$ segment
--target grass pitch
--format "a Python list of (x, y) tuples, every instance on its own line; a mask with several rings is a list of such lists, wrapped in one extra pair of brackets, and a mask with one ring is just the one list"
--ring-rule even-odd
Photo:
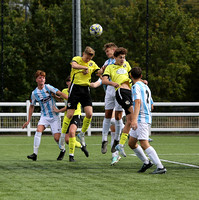
[(66, 146), (67, 151), (63, 161), (57, 161), (56, 159), (59, 153), (59, 149), (54, 141), (52, 136), (42, 136), (38, 159), (36, 162), (27, 159), (27, 155), (32, 154), (33, 148), (33, 137), (21, 136), (0, 136), (0, 200), (57, 200), (61, 199), (80, 200), (131, 200), (135, 199), (146, 200), (178, 200), (189, 199), (194, 200), (199, 199), (199, 136), (152, 136), (153, 141), (151, 144), (156, 150), (160, 158), (167, 169), (167, 174), (155, 175), (148, 174), (155, 169), (155, 166), (148, 170), (142, 174), (136, 173), (142, 165), (141, 161), (136, 157), (131, 149), (127, 145), (125, 149), (127, 156), (125, 159), (124, 157), (114, 166), (110, 166), (111, 159), (110, 146), (110, 137), (109, 142), (108, 151), (105, 155), (101, 154), (101, 136), (96, 136), (86, 137), (87, 147), (90, 155), (87, 159), (79, 148), (75, 150), (75, 163), (68, 162), (68, 146)]

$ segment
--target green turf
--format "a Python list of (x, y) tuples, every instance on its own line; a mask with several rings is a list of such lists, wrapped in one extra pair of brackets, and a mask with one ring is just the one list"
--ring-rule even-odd
[[(101, 153), (101, 136), (96, 136), (86, 137), (86, 141), (88, 145), (88, 150), (91, 155), (87, 158), (80, 149), (76, 149), (75, 154), (76, 163), (69, 163), (67, 152), (63, 161), (57, 161), (56, 159), (59, 153), (58, 147), (54, 141), (52, 136), (43, 136), (39, 151), (38, 160), (34, 162), (26, 158), (27, 155), (32, 153), (33, 137), (21, 136), (11, 137), (13, 136), (0, 136), (0, 200), (53, 200), (57, 199), (86, 200), (134, 200), (138, 199), (145, 200), (159, 200), (163, 199), (172, 200), (176, 200), (189, 199), (194, 200), (199, 199), (199, 168), (178, 164), (163, 162), (168, 171), (165, 175), (154, 175), (148, 174), (156, 168), (154, 167), (143, 174), (138, 174), (137, 171), (142, 165), (138, 158), (132, 155), (133, 153), (127, 145), (125, 149), (128, 156), (114, 166), (110, 166), (111, 159), (110, 144), (108, 147), (109, 152), (103, 156)], [(199, 166), (199, 136), (153, 136), (154, 141), (150, 144), (155, 148), (161, 159)]]

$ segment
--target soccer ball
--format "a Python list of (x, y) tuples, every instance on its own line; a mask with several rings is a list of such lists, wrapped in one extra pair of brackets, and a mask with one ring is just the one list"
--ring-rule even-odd
[(103, 30), (102, 26), (99, 24), (93, 24), (90, 28), (90, 34), (96, 36), (100, 36), (102, 34)]

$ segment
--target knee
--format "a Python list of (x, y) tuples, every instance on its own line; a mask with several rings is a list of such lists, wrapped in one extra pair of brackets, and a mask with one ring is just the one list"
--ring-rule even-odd
[(60, 134), (54, 134), (54, 140), (57, 142), (59, 142)]
[(86, 118), (90, 119), (91, 117), (92, 119), (92, 113), (86, 113)]

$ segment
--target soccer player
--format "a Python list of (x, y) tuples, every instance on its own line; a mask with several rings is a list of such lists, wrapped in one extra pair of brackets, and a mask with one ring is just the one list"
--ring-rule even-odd
[[(36, 102), (40, 102), (39, 103), (41, 110), (41, 116), (37, 126), (37, 130), (34, 137), (34, 145), (33, 154), (27, 156), (28, 159), (32, 159), (34, 161), (38, 160), (37, 159), (38, 151), (40, 145), (42, 132), (49, 126), (51, 127), (51, 130), (54, 137), (54, 139), (59, 145), (59, 140), (61, 132), (61, 123), (59, 115), (53, 111), (53, 106), (57, 106), (54, 98), (51, 93), (53, 93), (62, 97), (63, 98), (67, 98), (67, 96), (56, 88), (48, 84), (45, 84), (46, 78), (45, 80), (46, 74), (44, 71), (39, 70), (35, 73), (35, 77), (37, 84), (37, 88), (32, 92), (31, 99), (31, 104), (29, 109), (28, 120), (28, 121), (23, 124), (22, 128), (25, 128), (30, 122), (34, 109)], [(60, 149), (62, 152), (61, 148)]]
[[(119, 142), (121, 131), (124, 125), (123, 124), (122, 118), (123, 112), (122, 106), (117, 102), (115, 95), (115, 88), (111, 85), (107, 85), (107, 87), (105, 87), (105, 116), (103, 121), (102, 140), (102, 142), (101, 151), (104, 155), (107, 151), (108, 140), (107, 140), (109, 129), (111, 129), (111, 146), (112, 158), (111, 165), (113, 165), (117, 163), (120, 159), (121, 158), (118, 153), (119, 152), (115, 150), (115, 147)], [(102, 68), (105, 69), (107, 66), (115, 63), (114, 53), (117, 48), (118, 48), (114, 43), (110, 42), (111, 43), (106, 43), (104, 46), (104, 50), (108, 58), (105, 62)]]
[[(132, 87), (132, 91), (133, 105), (134, 111), (133, 115), (132, 128), (130, 132), (130, 136), (128, 144), (130, 148), (134, 151), (138, 158), (144, 163), (142, 167), (138, 172), (144, 172), (153, 165), (149, 159), (145, 156), (144, 150), (146, 153), (152, 161), (157, 167), (152, 173), (153, 174), (161, 174), (166, 173), (166, 169), (162, 164), (154, 148), (150, 145), (148, 140), (149, 136), (149, 128), (152, 121), (151, 110), (151, 92), (148, 86), (144, 84), (141, 80), (142, 75), (142, 71), (140, 67), (136, 67), (131, 70), (131, 77), (134, 83)], [(137, 144), (139, 140), (141, 147)]]
[[(76, 133), (77, 129), (80, 124), (81, 118), (81, 105), (82, 104), (78, 103), (77, 108), (74, 113), (73, 117), (67, 130), (66, 127), (65, 129), (66, 125), (65, 122), (67, 114), (67, 112), (66, 105), (64, 108), (58, 109), (55, 107), (54, 106), (53, 110), (58, 113), (61, 112), (65, 112), (63, 121), (62, 126), (62, 128), (60, 140), (60, 146), (63, 148), (61, 149), (65, 149), (65, 141), (68, 145), (69, 143), (69, 162), (73, 162), (75, 161), (74, 158), (75, 147), (80, 148), (88, 158), (89, 154), (86, 148), (86, 146), (82, 146), (76, 139)], [(68, 96), (68, 88), (69, 88), (71, 84), (71, 79), (69, 75), (66, 80), (66, 82), (67, 88), (66, 88), (61, 91)], [(57, 160), (62, 160), (64, 156), (65, 152), (66, 151), (62, 152), (61, 150), (59, 157), (58, 156)], [(64, 99), (64, 100), (67, 106), (67, 99)]]
[(92, 101), (90, 93), (90, 87), (89, 89), (91, 78), (92, 73), (97, 73), (95, 74), (100, 75), (98, 72), (100, 69), (97, 65), (93, 60), (90, 60), (94, 57), (95, 53), (95, 52), (92, 48), (87, 46), (84, 51), (82, 57), (78, 56), (74, 57), (71, 62), (71, 81), (72, 79), (71, 85), (69, 89), (69, 96), (67, 106), (67, 112), (66, 121), (65, 119), (66, 127), (64, 128), (68, 129), (68, 127), (76, 109), (77, 109), (77, 104), (80, 102), (83, 108), (84, 108), (85, 116), (83, 120), (83, 125), (81, 131), (78, 135), (78, 137), (82, 146), (86, 146), (84, 137), (87, 130), (90, 124), (91, 123), (93, 110), (92, 105)]
[[(131, 80), (129, 77), (129, 73), (131, 69), (131, 67), (125, 58), (127, 53), (126, 49), (122, 47), (116, 49), (114, 53), (115, 63), (107, 66), (103, 74), (102, 80), (102, 84), (109, 85), (113, 86), (115, 88), (116, 92), (116, 99), (117, 101), (122, 107), (125, 111), (126, 117), (126, 122), (124, 127), (122, 133), (119, 144), (117, 145), (116, 145), (115, 149), (121, 153), (121, 155), (125, 156), (126, 158), (126, 155), (124, 151), (124, 145), (128, 137), (128, 134), (130, 130), (132, 121), (133, 110), (133, 106), (131, 90)], [(109, 78), (110, 76), (111, 80), (110, 82)]]

